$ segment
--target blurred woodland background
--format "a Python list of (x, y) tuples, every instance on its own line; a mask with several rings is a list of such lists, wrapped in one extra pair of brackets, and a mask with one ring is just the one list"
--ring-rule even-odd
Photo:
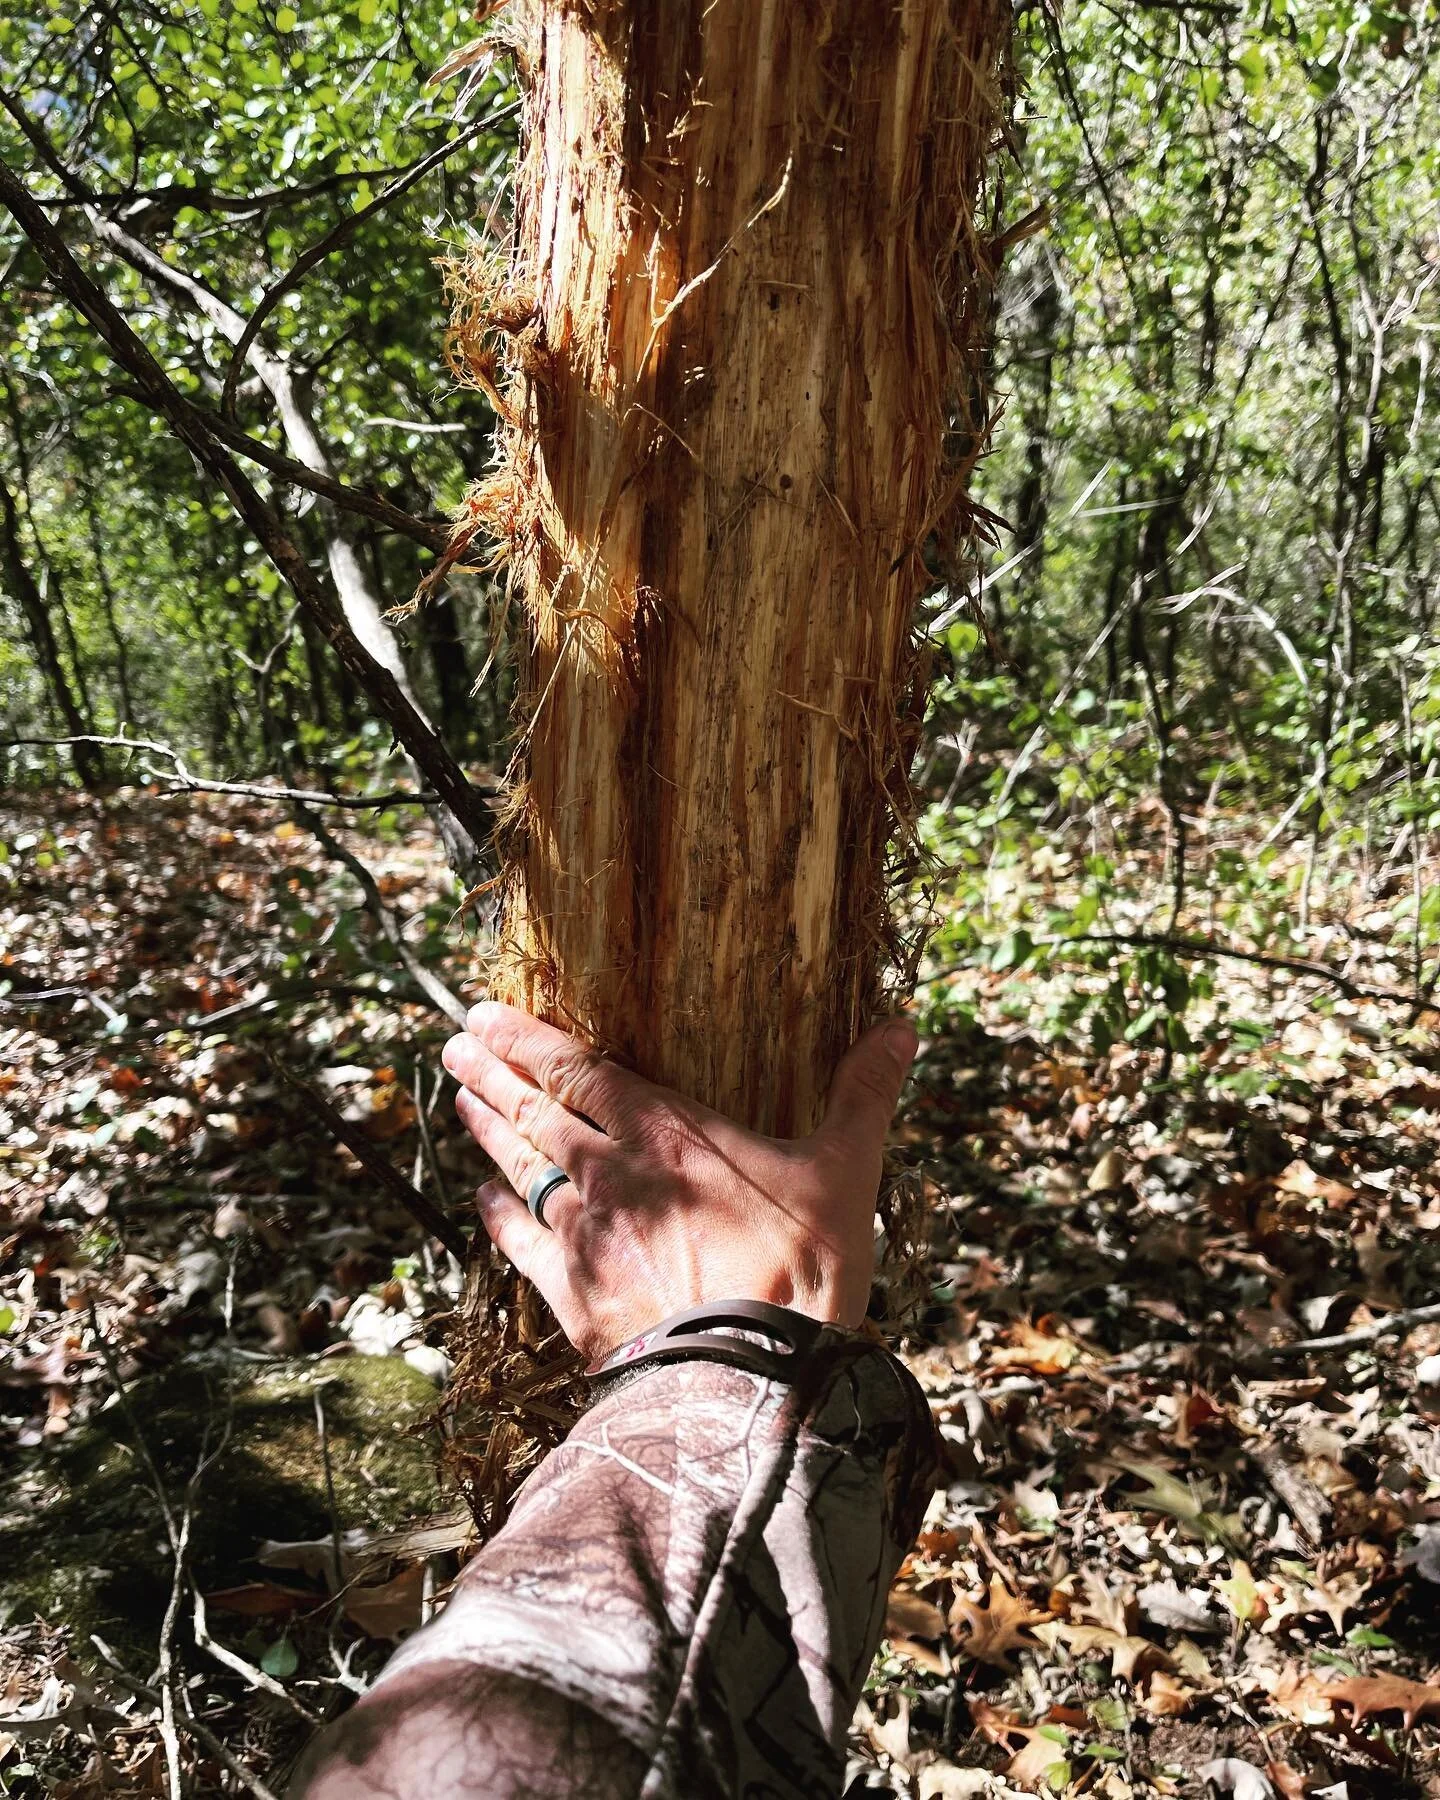
[[(1440, 13), (1431, 0), (1076, 0), (1016, 8), (1019, 97), (992, 193), (994, 237), (1008, 244), (991, 324), (995, 437), (976, 484), (995, 538), (969, 585), (926, 602), (937, 682), (916, 775), (925, 866), (896, 904), (931, 933), (916, 998), (927, 1044), (900, 1134), (929, 1202), (930, 1258), (907, 1345), (954, 1453), (855, 1730), (855, 1776), (893, 1793), (1200, 1793), (1440, 1794), (1440, 1177), (1440, 881), (1440, 407)], [(475, 1169), (438, 1081), (438, 994), (466, 992), (475, 948), (410, 766), (276, 570), (276, 543), (238, 515), (174, 431), (191, 408), (247, 463), (282, 533), (483, 788), (504, 770), (512, 676), (503, 575), (456, 567), (409, 604), (490, 450), (490, 400), (445, 371), (445, 262), (504, 229), (517, 108), (506, 62), (466, 52), (474, 17), (436, 0), (43, 3), (0, 15), (0, 582), (0, 1424), (0, 1788), (14, 1794), (274, 1792), (312, 1717), (336, 1710), (438, 1598), (505, 1473), (565, 1427), (565, 1370), (451, 1379), (458, 1264), (377, 1187), (275, 1066), (285, 1059), (444, 1212), (460, 1218)]]

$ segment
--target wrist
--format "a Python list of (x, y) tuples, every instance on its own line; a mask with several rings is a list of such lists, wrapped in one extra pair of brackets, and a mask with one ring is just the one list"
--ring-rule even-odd
[(589, 1366), (585, 1373), (592, 1378), (608, 1376), (646, 1364), (699, 1357), (729, 1363), (773, 1379), (792, 1380), (826, 1331), (836, 1329), (835, 1324), (789, 1306), (747, 1297), (709, 1302), (672, 1314), (631, 1337)]

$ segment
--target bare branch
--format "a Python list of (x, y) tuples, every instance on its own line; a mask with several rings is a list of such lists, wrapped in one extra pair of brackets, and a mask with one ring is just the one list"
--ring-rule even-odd
[(474, 845), (486, 842), (492, 829), (488, 809), (430, 723), (420, 713), (391, 670), (383, 666), (352, 630), (338, 602), (322, 587), (280, 519), (228, 452), (197, 416), (109, 298), (78, 265), (56, 228), (7, 164), (0, 162), (0, 199), (38, 252), (57, 288), (98, 332), (115, 361), (138, 380), (149, 402), (234, 505), (319, 630), (388, 723)]
[(519, 101), (479, 119), (423, 157), (360, 210), (346, 215), (324, 236), (300, 254), (284, 275), (267, 289), (258, 302), (235, 343), (223, 383), (220, 410), (225, 418), (233, 417), (236, 386), (252, 346), (256, 341), (263, 322), (289, 291), (293, 290), (309, 271), (350, 240), (356, 230), (484, 130), (519, 111)]
[(362, 861), (341, 844), (310, 809), (300, 801), (293, 806), (295, 815), (315, 837), (326, 853), (345, 867), (361, 887), (368, 910), (414, 984), (453, 1022), (463, 1027), (467, 1013), (466, 1005), (416, 956), (405, 938), (402, 923), (385, 903), (373, 874)]
[(355, 810), (369, 810), (408, 805), (430, 806), (438, 799), (435, 793), (396, 789), (374, 795), (346, 796), (319, 790), (306, 790), (258, 782), (212, 780), (193, 775), (176, 749), (153, 740), (97, 734), (74, 736), (14, 737), (0, 740), (0, 749), (28, 746), (61, 747), (82, 743), (141, 751), (167, 758), (175, 765), (170, 772), (146, 766), (140, 772), (145, 779), (168, 783), (171, 791), (227, 794)]
[(315, 1115), (356, 1158), (370, 1175), (433, 1236), (464, 1265), (469, 1254), (469, 1245), (458, 1225), (406, 1179), (381, 1152), (316, 1090), (280, 1060), (267, 1059), (283, 1081), (304, 1098)]
[[(1162, 949), (1181, 956), (1205, 956), (1236, 960), (1279, 971), (1288, 971), (1330, 983), (1350, 999), (1379, 1001), (1414, 1008), (1416, 1001), (1415, 992), (1354, 980), (1343, 971), (1322, 961), (1253, 951), (1196, 938), (1146, 933), (1120, 934), (1084, 933), (1040, 942), (1036, 947), (1053, 952), (1071, 945), (1091, 944)], [(952, 965), (924, 977), (927, 981), (958, 972), (963, 965)]]

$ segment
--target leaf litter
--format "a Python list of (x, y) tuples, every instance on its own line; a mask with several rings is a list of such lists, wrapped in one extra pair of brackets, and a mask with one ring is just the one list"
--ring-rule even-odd
[[(1257, 1793), (1343, 1797), (1440, 1795), (1440, 1322), (1384, 1329), (1397, 1310), (1425, 1308), (1440, 1291), (1440, 1065), (1433, 1014), (1408, 1021), (1276, 974), (1225, 970), (1236, 1015), (1272, 1017), (1283, 1056), (1245, 1036), (1165, 1084), (1152, 1054), (1123, 1043), (1086, 1059), (1032, 1034), (979, 978), (969, 1019), (931, 1030), (898, 1133), (904, 1153), (924, 1168), (931, 1224), (928, 1302), (903, 1351), (930, 1397), (950, 1466), (891, 1598), (886, 1634), (852, 1732), (852, 1778), (906, 1796)], [(454, 1271), (270, 1077), (266, 1055), (281, 1047), (404, 1171), (456, 1212), (475, 1175), (472, 1151), (429, 1086), (446, 1026), (416, 1001), (343, 877), (261, 803), (129, 793), (98, 805), (66, 795), (7, 805), (6, 840), (30, 839), (0, 891), (0, 1417), (21, 1481), (5, 1504), (35, 1506), (58, 1456), (116, 1408), (116, 1390), (180, 1365), (325, 1375), (349, 1358), (405, 1365), (436, 1397), (454, 1376), (445, 1338), (460, 1299)], [(418, 1517), (320, 1517), (309, 1535), (255, 1532), (209, 1582), (211, 1634), (237, 1658), (312, 1706), (363, 1684), (480, 1541), (463, 1485)], [(151, 1792), (161, 1778), (155, 1707), (106, 1685), (104, 1664), (58, 1612), (38, 1621), (15, 1605), (0, 1633), (5, 1715), (49, 1732), (0, 1735), (0, 1772), (47, 1763), (49, 1792)], [(469, 1468), (500, 1487), (565, 1429), (574, 1385), (542, 1335), (469, 1372), (492, 1416)], [(460, 987), (468, 952), (451, 934), (444, 876), (423, 831), (404, 825), (351, 835), (429, 960)], [(185, 1643), (203, 1717), (249, 1769), (274, 1771), (305, 1735), (278, 1700)], [(201, 1792), (234, 1784), (203, 1745), (186, 1742)], [(1302, 1339), (1349, 1336), (1338, 1349), (1294, 1351)], [(420, 1110), (435, 1140), (436, 1171), (422, 1157)], [(437, 1453), (454, 1423), (424, 1437)]]

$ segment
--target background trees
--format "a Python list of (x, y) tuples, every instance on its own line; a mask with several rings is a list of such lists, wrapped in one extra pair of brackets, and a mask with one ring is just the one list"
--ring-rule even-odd
[[(1021, 11), (1024, 88), (999, 231), (1046, 205), (1050, 226), (1012, 249), (991, 350), (1006, 413), (979, 492), (1010, 524), (982, 577), (988, 636), (960, 590), (937, 591), (932, 611), (943, 675), (926, 762), (929, 842), (949, 861), (993, 869), (1039, 834), (1091, 833), (1059, 914), (1021, 907), (1015, 939), (981, 906), (959, 906), (944, 955), (1089, 929), (1123, 883), (1119, 836), (1095, 820), (1149, 794), (1159, 805), (1169, 899), (1148, 926), (1181, 935), (1219, 879), (1253, 944), (1309, 928), (1328, 852), (1411, 874), (1433, 817), (1437, 503), (1431, 361), (1437, 313), (1435, 8), (1293, 7), (1270, 0), (1114, 9), (1094, 0), (1059, 20), (1044, 6)], [(512, 679), (497, 589), (483, 576), (453, 573), (389, 636), (375, 616), (409, 599), (467, 482), (487, 467), (492, 414), (485, 394), (439, 373), (445, 305), (437, 259), (502, 232), (514, 122), (506, 65), (484, 51), (429, 84), (467, 35), (456, 9), (366, 3), (341, 19), (304, 6), (58, 8), (0, 25), (4, 151), (76, 257), (117, 303), (183, 395), (262, 448), (271, 467), (241, 458), (278, 505), (316, 579), (341, 599), (459, 755), (501, 760)], [(259, 544), (102, 349), (12, 221), (3, 234), (4, 677), (13, 736), (138, 732), (174, 742), (210, 774), (373, 766), (389, 737)], [(1266, 846), (1244, 874), (1196, 865), (1200, 813), (1239, 806), (1264, 813)], [(133, 757), (84, 747), (9, 751), (11, 777), (120, 775)], [(335, 505), (277, 469), (280, 457), (390, 501), (416, 529)], [(1439, 900), (1413, 890), (1391, 922), (1409, 938), (1409, 980), (1427, 992)], [(234, 342), (260, 308), (243, 366)], [(1101, 1030), (1134, 1026), (1129, 1002)]]

